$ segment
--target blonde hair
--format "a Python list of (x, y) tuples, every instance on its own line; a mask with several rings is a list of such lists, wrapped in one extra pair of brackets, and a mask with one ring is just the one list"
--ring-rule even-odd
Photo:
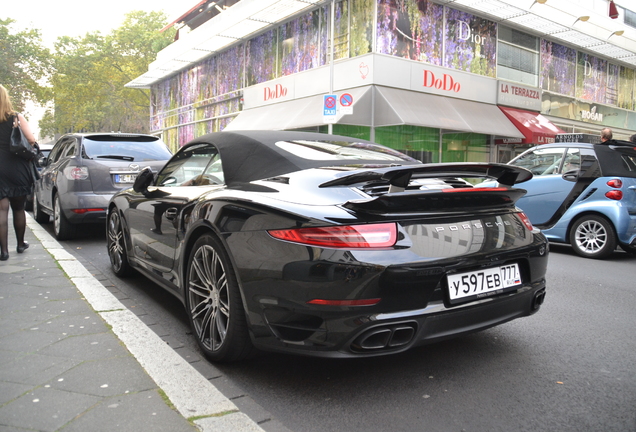
[(11, 115), (14, 115), (14, 109), (10, 99), (9, 93), (4, 86), (0, 85), (0, 121), (3, 122), (8, 120)]

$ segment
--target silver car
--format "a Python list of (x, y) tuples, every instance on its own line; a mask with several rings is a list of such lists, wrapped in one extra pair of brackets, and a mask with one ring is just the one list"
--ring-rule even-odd
[(43, 168), (35, 185), (33, 212), (35, 219), (41, 223), (48, 222), (51, 215), (54, 220), (54, 232), (57, 240), (65, 240), (72, 236), (75, 224), (94, 223), (104, 223), (106, 219), (106, 208), (111, 197), (118, 191), (132, 185), (140, 169), (149, 166), (155, 172), (159, 171), (172, 155), (169, 149), (158, 137), (141, 134), (111, 133), (78, 133), (64, 135), (57, 141), (48, 157), (40, 159), (39, 163)]

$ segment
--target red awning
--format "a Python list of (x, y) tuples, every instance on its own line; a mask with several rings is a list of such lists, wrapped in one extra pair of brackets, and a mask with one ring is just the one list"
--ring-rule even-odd
[[(566, 133), (548, 120), (548, 119), (537, 112), (528, 111), (514, 108), (498, 106), (502, 111), (525, 137), (521, 141), (517, 140), (516, 143), (529, 144), (542, 144), (555, 142), (555, 137), (557, 133)], [(505, 142), (513, 143), (513, 140), (496, 140)]]

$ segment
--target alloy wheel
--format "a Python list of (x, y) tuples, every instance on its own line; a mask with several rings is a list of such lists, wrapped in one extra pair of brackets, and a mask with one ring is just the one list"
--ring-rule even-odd
[(108, 252), (113, 270), (117, 274), (121, 273), (126, 261), (124, 240), (123, 239), (123, 233), (120, 216), (115, 210), (110, 215), (108, 222), (107, 232), (108, 240)]
[(226, 340), (230, 317), (231, 308), (229, 290), (226, 269), (217, 251), (211, 246), (206, 244), (197, 249), (190, 265), (188, 289), (188, 299), (189, 311), (194, 329), (201, 344), (208, 350), (214, 352), (220, 350)]
[(599, 215), (585, 215), (576, 220), (573, 226), (573, 229), (570, 234), (570, 242), (574, 250), (578, 255), (590, 258), (605, 258), (612, 254), (617, 245), (617, 241), (615, 231), (610, 221)]

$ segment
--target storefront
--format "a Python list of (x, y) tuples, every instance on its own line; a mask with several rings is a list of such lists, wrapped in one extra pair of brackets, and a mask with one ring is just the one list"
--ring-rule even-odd
[[(427, 0), (341, 0), (302, 7), (311, 9), (267, 26), (252, 13), (251, 6), (266, 7), (260, 3), (243, 0), (160, 52), (150, 71), (128, 85), (151, 88), (151, 132), (161, 133), (173, 150), (197, 136), (214, 131), (248, 129), (313, 130), (369, 139), (409, 154), (425, 162), (486, 161), (506, 162), (528, 146), (553, 141), (556, 134), (566, 132), (596, 133), (604, 126), (612, 126), (620, 139), (636, 127), (633, 97), (636, 87), (635, 71), (499, 24), (493, 21)], [(264, 30), (242, 37), (239, 31), (257, 23)], [(327, 98), (334, 103), (326, 109)]]

